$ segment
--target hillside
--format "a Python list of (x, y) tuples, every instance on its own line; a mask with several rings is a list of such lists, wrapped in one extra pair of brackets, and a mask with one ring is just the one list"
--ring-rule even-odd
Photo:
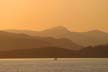
[(81, 57), (83, 57), (88, 58), (86, 57), (93, 58), (108, 58), (108, 45), (101, 45), (93, 47), (88, 47), (81, 50), (80, 49), (80, 53), (79, 51)]
[(0, 51), (0, 58), (108, 58), (108, 45), (102, 45), (98, 46), (92, 47), (87, 47), (80, 50), (75, 51), (77, 50), (70, 50), (65, 48), (51, 47), (38, 48), (24, 49), (13, 50), (7, 51)]
[(108, 33), (98, 30), (94, 30), (86, 32), (76, 32), (72, 31), (72, 32), (67, 29), (64, 27), (58, 26), (60, 27), (56, 27), (52, 28), (42, 31), (39, 32), (35, 31), (25, 31), (27, 30), (23, 31), (19, 30), (20, 31), (16, 30), (18, 31), (10, 30), (7, 31), (14, 33), (22, 33), (32, 36), (49, 37), (58, 38), (66, 38), (72, 40), (72, 42), (73, 42), (79, 45), (84, 46), (92, 46), (101, 45), (108, 44)]
[(5, 50), (3, 51), (8, 50), (23, 49), (39, 48), (50, 47), (57, 47), (69, 49), (76, 50), (78, 50), (82, 48), (82, 46), (76, 44), (71, 41), (71, 40), (63, 38), (58, 39), (47, 37), (35, 37), (37, 36), (34, 37), (23, 34), (19, 34), (13, 33), (8, 32), (0, 31), (0, 51)]

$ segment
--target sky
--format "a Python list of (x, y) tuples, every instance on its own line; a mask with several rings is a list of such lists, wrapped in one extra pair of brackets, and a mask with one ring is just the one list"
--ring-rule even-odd
[(58, 26), (64, 26), (72, 31), (86, 31), (98, 29), (101, 30), (108, 32), (108, 0), (0, 0), (0, 28), (1, 30), (8, 29), (17, 29), (38, 30), (36, 31), (44, 30), (48, 28), (50, 28)]

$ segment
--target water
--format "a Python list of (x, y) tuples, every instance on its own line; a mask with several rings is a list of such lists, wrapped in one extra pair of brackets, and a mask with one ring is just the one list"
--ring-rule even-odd
[(102, 58), (104, 59), (99, 58), (95, 59), (91, 58), (72, 58), (70, 59), (60, 59), (57, 61), (52, 60), (54, 59), (1, 59), (0, 62), (0, 72), (108, 72), (108, 59)]

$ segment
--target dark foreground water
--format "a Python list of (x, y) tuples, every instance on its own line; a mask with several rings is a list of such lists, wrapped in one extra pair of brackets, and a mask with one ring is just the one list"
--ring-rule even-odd
[(100, 58), (96, 59), (88, 58), (90, 59), (85, 58), (87, 59), (83, 58), (84, 59), (80, 58), (74, 58), (70, 59), (60, 59), (57, 61), (52, 60), (54, 59), (1, 59), (0, 62), (0, 72), (108, 72), (108, 59), (104, 59), (106, 58), (102, 59)]

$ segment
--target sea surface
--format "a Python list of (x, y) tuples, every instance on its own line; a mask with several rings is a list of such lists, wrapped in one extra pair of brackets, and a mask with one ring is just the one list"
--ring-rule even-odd
[(53, 59), (48, 59), (40, 58), (42, 59), (38, 58), (40, 59), (0, 59), (0, 72), (108, 72), (108, 58), (67, 58), (55, 60), (52, 58)]

